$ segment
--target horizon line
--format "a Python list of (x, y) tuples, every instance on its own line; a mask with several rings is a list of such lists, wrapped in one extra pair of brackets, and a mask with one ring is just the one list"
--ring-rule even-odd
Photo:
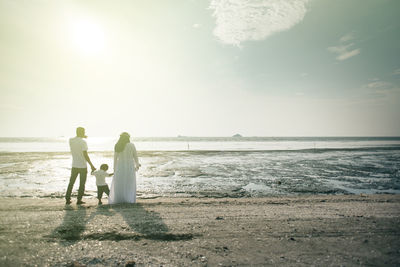
[[(236, 139), (245, 138), (318, 138), (322, 137), (327, 138), (383, 138), (400, 138), (400, 135), (263, 135), (243, 135), (237, 136), (233, 135), (229, 136), (210, 136), (192, 135), (194, 136), (188, 135), (181, 135), (171, 136), (165, 135), (167, 136), (130, 136), (134, 139), (139, 138), (238, 138)], [(63, 135), (58, 136), (0, 136), (0, 138), (69, 138), (74, 137), (73, 135), (69, 136)], [(87, 139), (94, 138), (117, 138), (119, 135), (113, 136), (92, 136), (88, 135)]]

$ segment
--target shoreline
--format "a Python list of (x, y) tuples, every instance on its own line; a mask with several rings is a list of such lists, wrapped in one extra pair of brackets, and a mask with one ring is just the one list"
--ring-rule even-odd
[[(198, 200), (218, 200), (223, 199), (236, 200), (243, 199), (244, 201), (248, 200), (267, 199), (284, 199), (288, 201), (293, 198), (297, 200), (310, 198), (315, 199), (342, 199), (355, 200), (365, 198), (380, 198), (385, 199), (385, 196), (392, 197), (400, 196), (400, 193), (385, 192), (377, 193), (319, 193), (321, 194), (313, 193), (302, 193), (280, 194), (267, 194), (265, 195), (258, 193), (247, 192), (247, 194), (236, 194), (229, 192), (204, 192), (196, 195), (187, 193), (178, 193), (167, 195), (150, 194), (137, 192), (136, 199), (138, 203), (144, 202), (145, 204), (149, 200), (156, 200), (160, 202), (173, 202), (173, 200), (188, 199), (195, 201)], [(0, 200), (25, 200), (23, 199), (32, 200), (65, 200), (65, 191), (48, 194), (49, 195), (10, 195), (0, 196)], [(83, 201), (97, 201), (97, 190), (85, 190), (85, 193), (83, 197)], [(102, 200), (104, 205), (108, 205), (108, 196), (103, 194)], [(76, 202), (77, 194), (76, 189), (71, 196), (71, 200)]]
[[(353, 193), (333, 193), (329, 194), (325, 193), (303, 193), (281, 194), (275, 194), (265, 195), (259, 194), (240, 196), (229, 195), (227, 192), (205, 192), (209, 195), (186, 195), (184, 194), (180, 195), (176, 194), (166, 195), (154, 195), (146, 196), (146, 193), (137, 192), (136, 199), (137, 199), (136, 203), (143, 202), (147, 204), (148, 200), (157, 199), (165, 203), (174, 202), (174, 200), (189, 199), (196, 201), (197, 200), (221, 200), (219, 199), (233, 200), (244, 199), (242, 200), (252, 199), (250, 200), (283, 199), (288, 200), (292, 199), (297, 201), (301, 199), (331, 199), (329, 200), (338, 199), (359, 200), (364, 198), (373, 199), (390, 199), (398, 197), (400, 198), (400, 194), (394, 193), (361, 193), (357, 194)], [(58, 192), (47, 195), (39, 195), (35, 196), (27, 195), (20, 195), (0, 196), (0, 200), (22, 200), (26, 199), (37, 200), (58, 200), (62, 199), (65, 200), (65, 192)], [(97, 200), (97, 191), (93, 190), (86, 190), (82, 200), (86, 201)], [(76, 200), (77, 196), (76, 189), (71, 196), (71, 200)], [(103, 195), (103, 202), (107, 199), (107, 195)], [(93, 194), (85, 193), (89, 192)]]
[(86, 204), (77, 207), (75, 199), (72, 205), (65, 206), (62, 198), (0, 198), (0, 266), (36, 265), (41, 266), (67, 266), (73, 263), (89, 266), (123, 266), (129, 262), (138, 266), (197, 266), (290, 265), (311, 266), (342, 265), (351, 266), (368, 265), (395, 266), (400, 264), (400, 195), (312, 195), (247, 198), (166, 198), (138, 199), (138, 203), (96, 206), (98, 200), (85, 198)]

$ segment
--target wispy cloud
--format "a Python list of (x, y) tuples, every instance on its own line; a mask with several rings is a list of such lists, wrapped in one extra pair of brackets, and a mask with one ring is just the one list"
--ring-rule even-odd
[(400, 69), (396, 69), (395, 71), (394, 69), (393, 75), (400, 75)]
[(294, 0), (290, 1), (286, 0), (212, 0), (210, 6), (214, 11), (213, 15), (216, 19), (216, 26), (214, 30), (214, 35), (219, 38), (222, 42), (227, 44), (238, 45), (242, 42), (250, 40), (262, 40), (277, 32), (288, 30), (303, 20), (306, 13), (306, 3), (310, 0)]
[(360, 54), (361, 50), (358, 48), (354, 48), (355, 43), (347, 43), (350, 41), (354, 39), (355, 39), (355, 37), (353, 33), (348, 33), (340, 38), (339, 41), (340, 41), (340, 45), (336, 46), (332, 46), (327, 48), (330, 52), (337, 54), (336, 59), (340, 61), (342, 61), (350, 58), (359, 54)]
[(345, 35), (340, 38), (340, 42), (346, 42), (354, 39), (355, 38), (354, 33), (349, 33)]
[(366, 87), (369, 88), (382, 89), (386, 89), (392, 86), (392, 84), (384, 81), (376, 80), (374, 81), (373, 81), (367, 84)]
[(375, 78), (377, 79), (373, 79), (368, 83), (363, 86), (364, 87), (364, 91), (368, 97), (375, 98), (375, 99), (382, 98), (387, 98), (385, 99), (393, 98), (400, 93), (400, 88), (394, 84), (386, 81), (382, 81), (382, 80)]

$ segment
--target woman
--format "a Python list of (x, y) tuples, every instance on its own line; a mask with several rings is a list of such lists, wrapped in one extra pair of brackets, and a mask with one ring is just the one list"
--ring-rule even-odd
[(126, 203), (136, 203), (136, 172), (140, 166), (138, 159), (137, 152), (135, 147), (133, 143), (130, 143), (130, 135), (125, 132), (121, 134), (119, 139), (115, 146), (114, 151), (114, 177), (112, 181), (109, 199), (109, 204)]

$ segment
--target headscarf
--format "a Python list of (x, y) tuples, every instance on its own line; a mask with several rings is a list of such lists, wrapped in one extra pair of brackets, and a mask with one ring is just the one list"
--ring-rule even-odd
[(123, 132), (120, 136), (120, 137), (117, 143), (116, 143), (114, 148), (115, 152), (122, 152), (124, 149), (127, 143), (130, 143), (130, 136), (127, 132)]

